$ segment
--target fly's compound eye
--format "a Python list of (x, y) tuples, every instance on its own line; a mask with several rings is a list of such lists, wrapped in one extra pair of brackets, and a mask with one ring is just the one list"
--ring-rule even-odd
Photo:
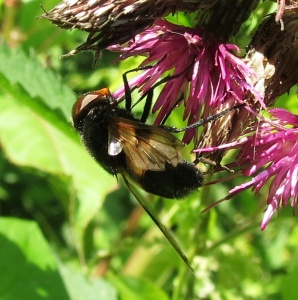
[(72, 116), (73, 122), (75, 129), (80, 131), (81, 124), (84, 119), (90, 110), (95, 107), (100, 103), (104, 101), (111, 103), (111, 104), (115, 102), (115, 100), (108, 88), (104, 88), (97, 91), (90, 92), (85, 94), (78, 98), (78, 99), (73, 106), (72, 111)]
[(97, 99), (99, 101), (103, 100), (107, 100), (112, 103), (113, 101), (114, 103), (114, 98), (110, 92), (108, 88), (104, 88), (97, 91), (90, 92), (85, 94), (78, 98), (78, 99), (75, 103), (72, 110), (72, 115), (73, 119), (77, 117), (84, 109), (88, 107), (90, 103), (94, 103)]

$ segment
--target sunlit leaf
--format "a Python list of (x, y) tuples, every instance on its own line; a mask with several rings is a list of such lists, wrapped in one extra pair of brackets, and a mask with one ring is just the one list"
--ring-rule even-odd
[(70, 299), (68, 295), (60, 275), (52, 252), (39, 229), (34, 222), (10, 218), (0, 218), (0, 299), (4, 300), (27, 299), (35, 300), (36, 299), (57, 299), (66, 300)]
[[(14, 163), (21, 166), (34, 167), (41, 171), (54, 173), (68, 176), (73, 180), (70, 189), (79, 200), (77, 211), (76, 225), (82, 232), (101, 206), (105, 196), (116, 184), (115, 180), (100, 168), (88, 154), (81, 144), (77, 135), (72, 128), (71, 124), (66, 122), (58, 112), (62, 111), (70, 116), (70, 106), (66, 95), (73, 97), (69, 90), (58, 83), (54, 77), (46, 72), (42, 73), (42, 69), (35, 60), (31, 61), (28, 57), (15, 51), (11, 52), (4, 48), (4, 55), (0, 48), (0, 58), (5, 56), (5, 60), (10, 60), (7, 67), (13, 68), (18, 64), (24, 64), (24, 68), (19, 69), (17, 75), (10, 70), (6, 72), (1, 63), (0, 70), (0, 84), (5, 87), (6, 95), (1, 97), (0, 106), (0, 138), (2, 146), (8, 158)], [(53, 86), (47, 86), (43, 95), (43, 87), (38, 84), (44, 81)], [(31, 83), (28, 77), (37, 78), (37, 82)], [(37, 95), (42, 98), (32, 99), (32, 95)], [(66, 91), (63, 97), (58, 92)]]
[(90, 278), (88, 279), (82, 275), (82, 273), (66, 267), (62, 267), (62, 274), (63, 278), (72, 300), (86, 300), (84, 299), (93, 300), (106, 300), (104, 299), (113, 300), (118, 300), (117, 296), (116, 291), (109, 283), (102, 279), (98, 278)]

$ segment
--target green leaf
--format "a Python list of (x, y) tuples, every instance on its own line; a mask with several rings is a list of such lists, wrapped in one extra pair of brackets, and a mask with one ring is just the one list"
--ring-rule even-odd
[[(46, 105), (53, 110), (59, 110), (67, 120), (70, 120), (70, 113), (72, 105), (75, 100), (74, 94), (72, 92), (69, 88), (61, 84), (61, 80), (51, 71), (42, 67), (38, 61), (34, 53), (31, 54), (31, 57), (27, 57), (23, 51), (19, 48), (9, 49), (5, 44), (0, 47), (0, 74), (3, 79), (7, 80), (11, 86), (16, 86), (17, 84), (24, 89), (31, 98), (41, 98)], [(7, 91), (10, 87), (2, 84), (1, 88)]]
[(79, 140), (74, 138), (74, 133), (71, 128), (67, 129), (61, 130), (48, 120), (44, 119), (41, 112), (37, 113), (32, 111), (25, 107), (20, 105), (12, 99), (2, 98), (0, 108), (0, 140), (6, 154), (12, 162), (20, 166), (33, 167), (45, 172), (55, 173), (72, 177), (72, 184), (71, 189), (75, 191), (77, 196), (80, 201), (78, 208), (76, 225), (82, 229), (86, 227), (90, 220), (96, 213), (102, 204), (106, 194), (109, 192), (109, 188), (115, 186), (116, 182), (114, 178), (103, 171), (93, 160), (88, 154), (81, 144)]
[[(76, 213), (76, 225), (81, 235), (104, 201), (106, 195), (116, 184), (115, 179), (98, 166), (81, 144), (77, 135), (72, 128), (71, 124), (65, 121), (57, 111), (64, 111), (68, 107), (67, 114), (70, 115), (69, 99), (63, 97), (58, 93), (65, 91), (69, 92), (67, 88), (61, 86), (55, 78), (50, 76), (48, 71), (41, 68), (35, 60), (31, 60), (23, 54), (16, 50), (9, 52), (7, 48), (0, 50), (0, 85), (7, 93), (0, 98), (0, 142), (8, 158), (14, 163), (20, 166), (32, 167), (44, 172), (49, 172), (53, 174), (69, 176), (72, 183), (69, 187), (71, 194), (76, 196), (79, 200)], [(8, 71), (3, 68), (2, 59), (11, 61), (5, 63)], [(48, 85), (42, 94), (43, 86), (40, 82), (47, 82)], [(37, 95), (42, 98), (32, 99), (32, 95)], [(12, 71), (17, 65), (25, 66)], [(29, 76), (34, 83), (29, 82)]]
[(102, 279), (98, 278), (93, 278), (89, 279), (85, 278), (82, 274), (72, 269), (63, 266), (62, 270), (62, 275), (65, 283), (67, 287), (72, 300), (86, 300), (84, 299), (93, 300), (117, 300), (118, 298), (115, 290), (109, 283)]
[(55, 260), (50, 249), (36, 224), (33, 222), (9, 218), (0, 218), (0, 299), (5, 300), (28, 299), (32, 300), (37, 299), (60, 299), (58, 300), (70, 299), (67, 293), (60, 275), (57, 268)]
[(169, 299), (166, 293), (163, 291), (153, 283), (149, 281), (144, 279), (127, 276), (116, 276), (110, 273), (108, 277), (117, 289), (122, 299), (137, 300), (141, 299), (144, 300), (167, 300)]

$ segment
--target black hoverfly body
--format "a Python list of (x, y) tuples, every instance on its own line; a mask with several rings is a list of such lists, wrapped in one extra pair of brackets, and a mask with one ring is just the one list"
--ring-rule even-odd
[(170, 131), (175, 133), (183, 130), (173, 128), (161, 125), (159, 126), (148, 125), (135, 118), (131, 112), (127, 109), (118, 107), (118, 103), (107, 87), (96, 91), (88, 93), (80, 97), (74, 105), (72, 113), (74, 127), (79, 133), (83, 142), (90, 153), (101, 166), (108, 172), (113, 175), (121, 174), (126, 181), (137, 183), (146, 192), (167, 198), (181, 198), (186, 196), (194, 191), (202, 185), (203, 181), (203, 176), (199, 169), (192, 163), (185, 160), (182, 155), (184, 143), (174, 136)]
[(137, 184), (146, 192), (167, 198), (183, 198), (198, 189), (203, 184), (203, 175), (194, 163), (183, 160), (182, 151), (185, 144), (172, 134), (200, 126), (206, 123), (219, 118), (230, 111), (244, 105), (237, 105), (186, 127), (180, 129), (161, 125), (157, 126), (144, 124), (150, 111), (154, 85), (147, 95), (143, 113), (140, 120), (135, 118), (131, 112), (131, 96), (125, 76), (124, 80), (126, 92), (126, 109), (118, 107), (118, 103), (107, 87), (96, 91), (87, 93), (79, 98), (73, 106), (72, 114), (74, 127), (79, 133), (83, 142), (90, 153), (95, 159), (106, 171), (115, 176), (121, 174), (125, 182), (140, 204), (162, 232), (185, 263), (192, 269), (188, 259), (180, 248), (175, 238), (167, 228), (159, 222), (149, 204), (136, 194), (130, 183), (133, 182)]
[[(136, 119), (131, 112), (131, 97), (125, 75), (123, 75), (126, 91), (126, 109), (118, 107), (118, 103), (107, 87), (105, 88), (85, 94), (79, 98), (74, 105), (72, 113), (74, 127), (79, 133), (83, 142), (90, 153), (95, 159), (106, 171), (115, 176), (120, 173), (128, 185), (130, 181), (136, 183), (148, 193), (171, 199), (185, 197), (198, 189), (203, 184), (203, 175), (194, 163), (186, 161), (182, 155), (184, 143), (172, 134), (203, 125), (208, 122), (215, 120), (235, 109), (246, 105), (240, 103), (217, 114), (210, 116), (184, 128), (178, 128), (161, 125), (149, 125), (145, 123), (151, 107), (153, 88), (148, 92), (152, 94), (147, 97), (143, 114), (140, 120)], [(169, 79), (165, 78), (159, 84)]]

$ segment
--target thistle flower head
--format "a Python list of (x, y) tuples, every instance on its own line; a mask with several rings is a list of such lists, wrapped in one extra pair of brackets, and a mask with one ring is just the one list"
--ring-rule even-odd
[[(238, 101), (242, 102), (248, 93), (256, 93), (251, 83), (254, 73), (235, 53), (240, 52), (237, 46), (220, 42), (202, 30), (175, 25), (163, 20), (158, 20), (153, 27), (138, 35), (125, 46), (118, 45), (109, 47), (110, 50), (122, 52), (121, 59), (136, 55), (144, 55), (148, 56), (141, 65), (153, 65), (148, 69), (128, 83), (132, 88), (139, 87), (142, 94), (147, 93), (150, 88), (155, 85), (166, 72), (172, 71), (172, 77), (166, 83), (153, 108), (153, 112), (159, 111), (155, 123), (160, 123), (173, 109), (183, 96), (185, 109), (183, 119), (188, 118), (188, 124), (192, 124), (202, 117), (204, 118), (215, 113), (215, 111), (222, 109), (224, 104), (231, 106)], [(184, 142), (190, 142), (192, 138), (197, 137), (197, 130), (188, 130), (184, 137)], [(123, 97), (124, 87), (115, 93), (116, 98)]]
[(290, 202), (292, 207), (296, 206), (298, 197), (298, 116), (291, 113), (283, 109), (270, 109), (272, 120), (264, 120), (259, 124), (258, 128), (253, 135), (241, 139), (229, 145), (225, 145), (226, 148), (236, 148), (240, 149), (236, 160), (238, 166), (242, 169), (241, 173), (246, 176), (254, 176), (249, 182), (242, 184), (230, 190), (229, 196), (224, 199), (229, 199), (240, 192), (247, 189), (252, 188), (256, 194), (260, 191), (264, 184), (271, 180), (269, 192), (267, 199), (267, 208), (261, 226), (261, 230), (265, 229), (275, 210), (276, 212), (280, 207), (284, 207)]

